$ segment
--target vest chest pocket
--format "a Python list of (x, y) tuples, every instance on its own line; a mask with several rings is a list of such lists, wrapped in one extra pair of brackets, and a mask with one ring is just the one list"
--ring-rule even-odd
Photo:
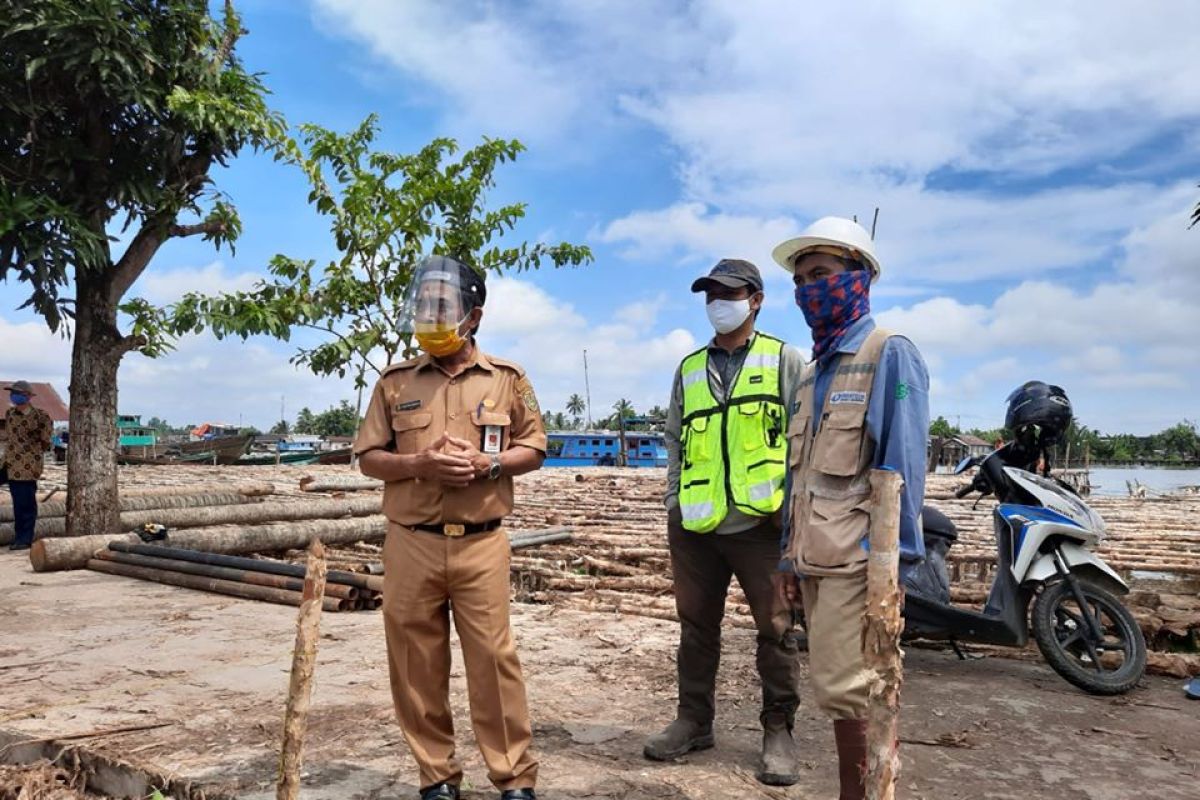
[(823, 421), (814, 441), (813, 467), (817, 472), (838, 477), (851, 477), (858, 474), (865, 431), (865, 416), (859, 413), (850, 415), (831, 414)]
[(509, 445), (509, 430), (511, 426), (511, 418), (509, 414), (490, 411), (477, 411), (472, 413), (471, 420), (477, 431), (477, 439), (475, 443), (481, 452), (488, 454), (498, 454)]
[(690, 421), (684, 430), (684, 453), (686, 461), (690, 464), (708, 461), (715, 456), (720, 457), (720, 450), (719, 441), (714, 441), (714, 437), (720, 437), (719, 427), (713, 424), (713, 418), (708, 416), (700, 416)]
[(433, 415), (429, 412), (409, 412), (395, 414), (392, 418), (392, 427), (397, 453), (414, 453), (426, 447), (433, 442), (429, 431)]
[(736, 415), (735, 420), (742, 447), (747, 453), (765, 448), (777, 448), (782, 444), (783, 432), (783, 413), (780, 407), (762, 402), (754, 402), (736, 405)]

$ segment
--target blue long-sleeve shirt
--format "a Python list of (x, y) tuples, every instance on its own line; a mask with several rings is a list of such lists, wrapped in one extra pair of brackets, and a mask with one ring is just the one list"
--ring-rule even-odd
[[(915, 344), (901, 336), (892, 336), (885, 344), (874, 380), (866, 418), (867, 431), (875, 445), (874, 467), (898, 471), (903, 479), (899, 533), (901, 569), (924, 558), (924, 545), (920, 522), (925, 486), (927, 442), (929, 423), (929, 381), (927, 368)], [(817, 362), (812, 417), (814, 426), (820, 423), (823, 405), (834, 376), (840, 353), (857, 353), (876, 324), (868, 314), (853, 324), (836, 350)], [(786, 554), (790, 533), (790, 503), (785, 502), (784, 509), (782, 549)], [(781, 570), (792, 571), (792, 564), (785, 558), (780, 565)], [(791, 496), (791, 477), (788, 473), (785, 498)]]

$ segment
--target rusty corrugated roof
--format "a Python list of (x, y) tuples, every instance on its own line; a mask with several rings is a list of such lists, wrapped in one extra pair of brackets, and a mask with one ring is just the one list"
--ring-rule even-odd
[[(69, 409), (52, 385), (48, 383), (31, 383), (34, 395), (31, 399), (31, 404), (47, 413), (54, 422), (65, 422), (69, 420)], [(7, 388), (16, 381), (0, 381), (0, 416), (7, 412), (11, 405)]]

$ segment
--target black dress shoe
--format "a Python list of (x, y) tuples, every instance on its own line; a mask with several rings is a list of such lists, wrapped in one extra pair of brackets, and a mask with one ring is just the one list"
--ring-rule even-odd
[(419, 790), (421, 800), (458, 800), (459, 796), (459, 787), (454, 784), (443, 782), (442, 783), (434, 784)]
[(503, 790), (500, 795), (501, 800), (536, 800), (536, 794), (533, 788), (521, 788), (515, 789)]
[(31, 544), (27, 543), (17, 543), (15, 542), (9, 545), (9, 550), (13, 551), (26, 550), (31, 549)]

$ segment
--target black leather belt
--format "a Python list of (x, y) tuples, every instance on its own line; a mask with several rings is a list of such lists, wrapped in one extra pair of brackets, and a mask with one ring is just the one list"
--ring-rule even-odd
[(454, 523), (432, 524), (419, 524), (411, 526), (414, 530), (439, 534), (449, 537), (459, 537), (467, 535), (492, 531), (500, 527), (503, 519), (496, 519), (480, 523)]

